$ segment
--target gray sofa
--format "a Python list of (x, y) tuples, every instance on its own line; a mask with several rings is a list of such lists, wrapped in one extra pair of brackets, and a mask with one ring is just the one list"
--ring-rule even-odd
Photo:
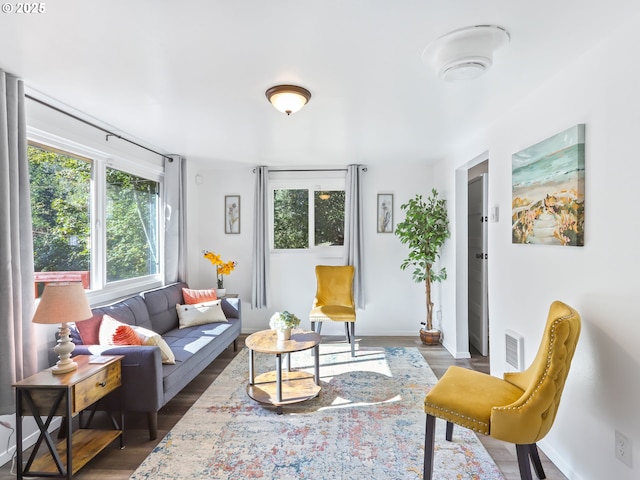
[[(230, 345), (237, 351), (237, 339), (241, 331), (241, 304), (239, 298), (223, 298), (221, 304), (228, 323), (213, 323), (179, 329), (176, 305), (184, 303), (182, 288), (188, 288), (187, 283), (176, 283), (164, 287), (144, 292), (113, 304), (93, 309), (94, 319), (99, 321), (106, 314), (122, 322), (143, 327), (160, 334), (170, 347), (176, 358), (176, 364), (163, 364), (159, 348), (155, 346), (115, 346), (85, 345), (78, 330), (72, 331), (73, 340), (76, 345), (73, 355), (88, 354), (117, 354), (125, 356), (122, 363), (122, 381), (123, 409), (128, 412), (143, 412), (147, 414), (150, 438), (157, 438), (157, 412)], [(107, 409), (114, 398), (109, 399), (104, 403)]]

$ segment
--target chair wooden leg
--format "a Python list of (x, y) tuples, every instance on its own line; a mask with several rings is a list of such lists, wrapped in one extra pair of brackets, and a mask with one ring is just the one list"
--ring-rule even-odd
[(436, 417), (427, 414), (426, 419), (425, 444), (424, 451), (423, 480), (431, 480), (433, 473), (434, 438), (435, 436), (435, 423)]
[(532, 477), (530, 463), (530, 446), (527, 444), (517, 444), (516, 447), (517, 457), (521, 480), (533, 480)]
[(446, 435), (445, 437), (447, 441), (452, 441), (452, 436), (453, 432), (454, 424), (448, 421), (447, 420), (446, 429)]
[(546, 479), (546, 477), (542, 464), (540, 460), (539, 453), (537, 447), (538, 446), (534, 443), (529, 445), (528, 444), (531, 461), (534, 467), (535, 472), (538, 479), (542, 480)]

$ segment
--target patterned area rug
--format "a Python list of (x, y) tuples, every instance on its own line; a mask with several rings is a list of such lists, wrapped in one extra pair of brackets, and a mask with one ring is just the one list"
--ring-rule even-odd
[[(316, 399), (283, 407), (283, 415), (277, 415), (275, 407), (262, 405), (249, 398), (246, 392), (248, 380), (248, 354), (245, 348), (218, 377), (133, 474), (132, 479), (257, 479), (370, 480), (420, 479), (422, 475), (425, 416), (422, 406), (425, 394), (437, 379), (416, 348), (370, 348), (358, 350), (355, 359), (351, 358), (348, 345), (320, 345), (322, 391)], [(501, 473), (482, 445), (472, 432), (462, 428), (455, 428), (453, 443), (444, 440), (444, 421), (437, 420), (434, 480), (456, 479), (503, 480)], [(292, 353), (292, 366), (313, 373), (313, 359), (309, 351)], [(274, 355), (256, 354), (256, 374), (275, 369)]]

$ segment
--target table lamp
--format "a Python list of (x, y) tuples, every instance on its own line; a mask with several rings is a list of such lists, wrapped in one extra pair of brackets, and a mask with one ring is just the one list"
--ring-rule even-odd
[(54, 348), (54, 352), (58, 355), (59, 359), (57, 363), (52, 369), (53, 374), (63, 374), (77, 369), (77, 364), (70, 358), (75, 346), (70, 338), (70, 332), (67, 323), (91, 319), (92, 313), (83, 286), (81, 282), (65, 282), (63, 283), (51, 283), (46, 285), (34, 315), (32, 322), (42, 324), (60, 324), (57, 344)]

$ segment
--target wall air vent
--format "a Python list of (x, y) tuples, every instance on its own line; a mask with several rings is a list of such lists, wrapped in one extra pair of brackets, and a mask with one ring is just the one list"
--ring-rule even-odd
[(524, 339), (522, 335), (510, 330), (505, 330), (505, 371), (509, 372), (520, 371), (524, 371)]

